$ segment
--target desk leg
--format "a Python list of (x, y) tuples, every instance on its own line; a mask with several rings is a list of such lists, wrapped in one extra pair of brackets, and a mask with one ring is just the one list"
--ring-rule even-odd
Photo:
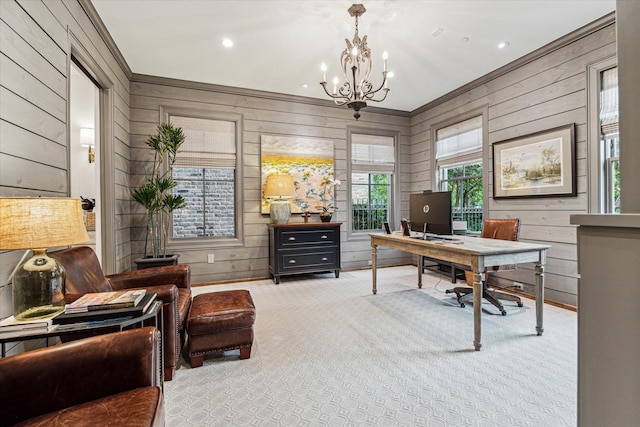
[(535, 288), (536, 310), (536, 330), (538, 336), (542, 335), (543, 331), (543, 315), (544, 293), (544, 266), (541, 262), (537, 262), (535, 266)]
[(482, 345), (481, 342), (481, 325), (482, 303), (482, 298), (483, 290), (482, 282), (484, 279), (484, 273), (474, 272), (473, 273), (473, 298), (474, 320), (474, 346), (476, 351), (480, 350)]
[(422, 276), (424, 261), (424, 257), (421, 255), (419, 255), (418, 258), (418, 288), (421, 289), (422, 289)]
[(373, 245), (372, 246), (372, 293), (375, 295), (377, 292), (377, 246)]

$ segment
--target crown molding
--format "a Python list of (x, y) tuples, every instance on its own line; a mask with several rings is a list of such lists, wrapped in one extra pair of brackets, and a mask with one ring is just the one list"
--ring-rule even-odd
[[(133, 73), (131, 77), (131, 83), (144, 83), (198, 90), (242, 96), (246, 96), (265, 99), (303, 104), (334, 108), (344, 110), (346, 107), (336, 105), (333, 101), (309, 97), (300, 96), (236, 87), (200, 82), (170, 78), (141, 74)], [(374, 113), (405, 117), (409, 117), (410, 112), (406, 111), (367, 106), (366, 111)]]
[(97, 12), (94, 6), (90, 0), (77, 0), (94, 26), (99, 35), (105, 43), (108, 49), (115, 59), (118, 64), (125, 73), (128, 79), (131, 79), (132, 72), (121, 52), (114, 41), (104, 23)]

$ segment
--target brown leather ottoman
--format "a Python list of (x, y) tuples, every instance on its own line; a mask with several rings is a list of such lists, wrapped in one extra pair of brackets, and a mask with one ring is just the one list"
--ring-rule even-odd
[(236, 349), (240, 349), (240, 359), (250, 359), (251, 348), (253, 341), (253, 326), (255, 319), (255, 306), (248, 290), (230, 290), (201, 294), (194, 297), (189, 314), (186, 327), (188, 335), (188, 350), (192, 369), (203, 365), (204, 355)]

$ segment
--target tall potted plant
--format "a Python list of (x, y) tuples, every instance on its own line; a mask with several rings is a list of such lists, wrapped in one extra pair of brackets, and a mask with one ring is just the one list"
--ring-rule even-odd
[[(154, 266), (176, 264), (178, 256), (174, 254), (166, 256), (169, 226), (173, 211), (185, 207), (186, 203), (183, 197), (172, 193), (173, 188), (177, 185), (172, 176), (172, 167), (175, 162), (178, 151), (185, 139), (182, 129), (169, 124), (159, 124), (157, 128), (157, 134), (149, 137), (145, 144), (154, 151), (153, 170), (147, 172), (147, 178), (141, 186), (131, 191), (132, 198), (145, 208), (147, 227), (147, 237), (145, 241), (145, 257), (135, 261), (139, 269)], [(151, 247), (151, 252), (147, 252), (149, 242)]]

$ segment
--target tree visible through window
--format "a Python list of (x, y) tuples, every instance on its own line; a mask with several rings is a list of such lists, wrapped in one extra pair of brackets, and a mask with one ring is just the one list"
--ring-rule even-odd
[(354, 230), (381, 230), (384, 222), (389, 222), (389, 209), (391, 197), (391, 174), (379, 174), (352, 173), (352, 218)]
[(439, 191), (452, 191), (452, 220), (467, 221), (467, 231), (481, 232), (483, 216), (483, 200), (482, 125), (482, 115), (436, 130), (436, 166), (438, 187)]
[(365, 231), (382, 230), (384, 222), (392, 222), (391, 214), (393, 203), (393, 180), (395, 169), (395, 137), (391, 136), (356, 133), (350, 133), (351, 154), (351, 180), (350, 184), (351, 198), (351, 219), (352, 231)]
[(481, 232), (483, 215), (483, 194), (482, 171), (482, 163), (479, 162), (449, 167), (444, 167), (439, 170), (440, 174), (439, 182), (441, 191), (450, 191), (452, 194), (452, 220), (467, 221), (467, 231)]

